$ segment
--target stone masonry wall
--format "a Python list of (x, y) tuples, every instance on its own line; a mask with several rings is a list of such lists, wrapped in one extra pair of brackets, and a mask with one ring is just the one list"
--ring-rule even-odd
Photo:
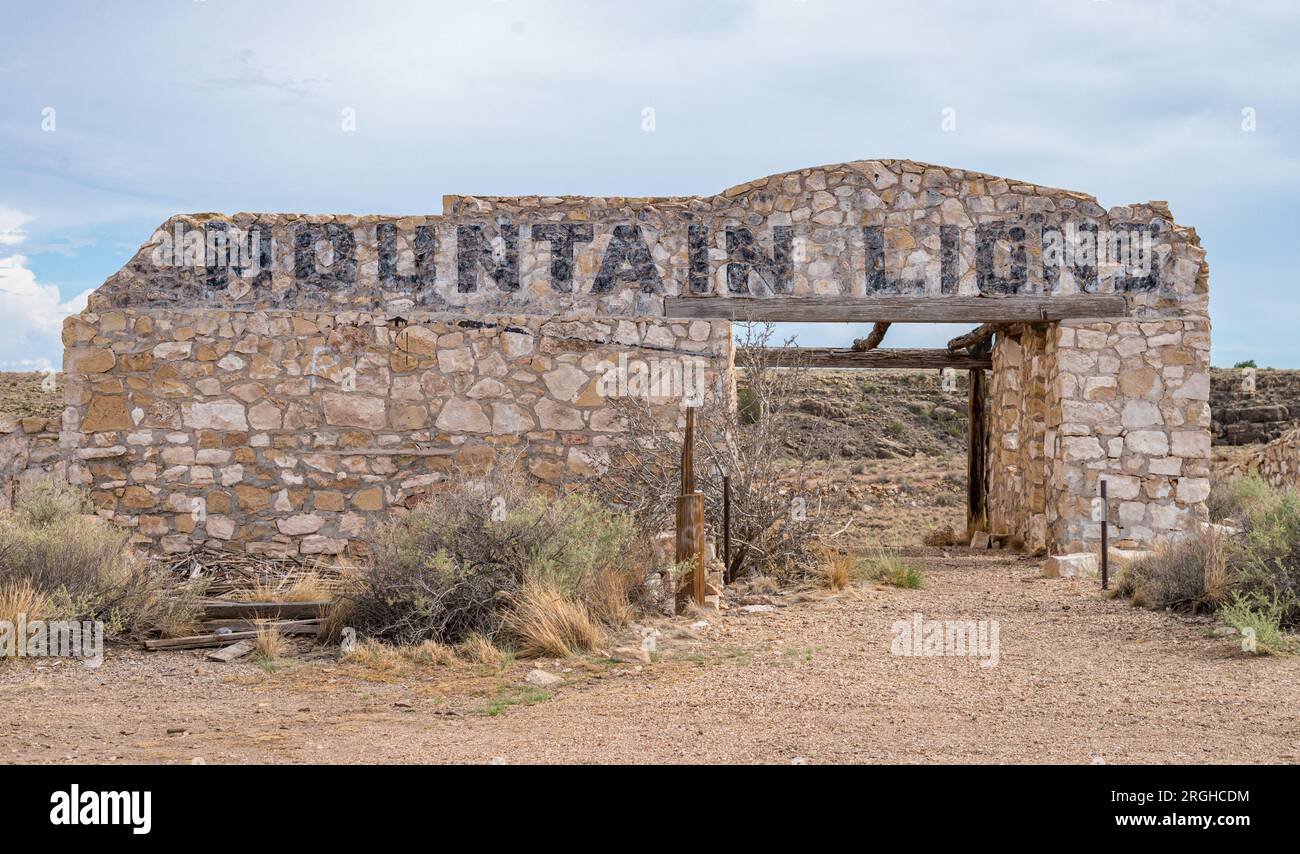
[(1080, 549), (1099, 540), (1101, 513), (1098, 478), (1106, 478), (1113, 539), (1144, 545), (1186, 529), (1192, 521), (1208, 519), (1204, 502), (1209, 494), (1210, 454), (1209, 362), (1210, 334), (1208, 318), (1186, 318), (1160, 321), (1063, 322), (1048, 343), (1056, 362), (1049, 386), (1052, 418), (1045, 442), (1055, 461), (1051, 472), (1055, 498), (1049, 510), (1050, 538), (1066, 551)]
[[(135, 541), (176, 553), (207, 545), (278, 555), (361, 553), (365, 532), (391, 508), (411, 505), (440, 482), (484, 470), (499, 448), (519, 451), (531, 476), (556, 487), (597, 473), (612, 434), (619, 429), (600, 383), (622, 357), (682, 354), (703, 366), (706, 383), (718, 384), (731, 362), (728, 323), (612, 322), (489, 316), (468, 323), (463, 317), (411, 314), (400, 324), (375, 313), (180, 311), (125, 309), (85, 313), (67, 324), (67, 427), (92, 438), (75, 452), (74, 479), (87, 483), (101, 512), (135, 531)], [(660, 342), (661, 351), (641, 350), (645, 342)]]
[(66, 451), (59, 442), (62, 425), (62, 419), (37, 416), (19, 417), (0, 412), (0, 506), (0, 510), (11, 508), (19, 490), (31, 482), (46, 477), (65, 481), (68, 476), (68, 464)]
[(1049, 415), (1048, 383), (1052, 361), (1048, 355), (1049, 325), (1019, 325), (996, 337), (988, 391), (989, 444), (988, 457), (988, 507), (990, 532), (1017, 537), (1029, 551), (1045, 548), (1048, 542), (1048, 506), (1052, 457), (1045, 445)]
[[(669, 198), (444, 197), (442, 216), (203, 214), (173, 217), (65, 323), (67, 405), (58, 442), (72, 477), (91, 486), (102, 513), (135, 529), (138, 540), (176, 551), (207, 543), (263, 552), (329, 553), (362, 549), (366, 526), (380, 514), (475, 466), (498, 445), (521, 449), (532, 475), (554, 485), (600, 473), (601, 448), (617, 428), (592, 384), (614, 364), (705, 359), (710, 383), (725, 391), (731, 382), (730, 324), (667, 320), (665, 297), (749, 297), (775, 300), (817, 295), (938, 301), (959, 296), (1123, 295), (1126, 318), (1020, 331), (1021, 354), (999, 341), (994, 436), (999, 463), (989, 471), (995, 517), (1029, 542), (1071, 548), (1093, 541), (1096, 475), (1114, 474), (1119, 523), (1133, 539), (1149, 538), (1199, 514), (1209, 432), (1200, 385), (1208, 343), (1208, 269), (1195, 230), (1176, 224), (1162, 201), (1104, 208), (1086, 194), (905, 160), (871, 160), (798, 170), (749, 182), (713, 195)], [(1139, 265), (1074, 250), (1088, 244), (1141, 247)], [(682, 402), (667, 395), (657, 403), (668, 417)]]

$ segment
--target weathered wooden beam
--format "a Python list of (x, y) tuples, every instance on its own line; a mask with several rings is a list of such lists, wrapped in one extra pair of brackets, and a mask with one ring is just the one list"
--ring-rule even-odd
[(858, 339), (854, 340), (852, 349), (856, 351), (868, 351), (877, 349), (882, 342), (887, 332), (891, 325), (889, 322), (878, 322), (873, 325), (872, 330), (865, 339)]
[[(245, 631), (220, 634), (213, 634), (174, 638), (146, 639), (143, 643), (146, 650), (157, 650), (172, 649), (177, 650), (219, 647), (243, 640), (256, 640), (257, 631)], [(271, 622), (267, 625), (285, 635), (313, 635), (318, 633), (322, 620), (307, 620)]]
[(1127, 315), (1126, 299), (1120, 294), (1077, 294), (1056, 296), (900, 296), (884, 297), (846, 296), (782, 296), (769, 298), (704, 296), (694, 297), (664, 297), (665, 316), (671, 319), (725, 319), (738, 321), (807, 322), (1010, 322), (1054, 321), (1067, 318), (1122, 317)]
[(986, 323), (962, 335), (955, 337), (948, 342), (947, 348), (952, 351), (972, 348), (989, 340), (999, 329), (999, 325)]
[(992, 367), (991, 354), (972, 355), (962, 352), (952, 352), (945, 349), (880, 349), (865, 351), (847, 349), (782, 347), (778, 348), (763, 348), (762, 364), (778, 367), (798, 366), (828, 368), (959, 369), (988, 369)]
[(297, 602), (261, 602), (209, 599), (200, 601), (202, 613), (205, 619), (308, 619), (318, 617), (333, 604), (328, 600)]

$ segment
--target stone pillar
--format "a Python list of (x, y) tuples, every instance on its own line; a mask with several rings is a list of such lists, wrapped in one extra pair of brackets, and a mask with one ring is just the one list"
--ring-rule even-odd
[(1113, 543), (1147, 545), (1185, 529), (1193, 521), (1207, 518), (1210, 460), (1209, 363), (1209, 318), (1191, 316), (1177, 319), (1102, 321), (1066, 321), (1053, 328), (1047, 345), (1050, 359), (1049, 427), (1045, 443), (1053, 459), (1050, 476), (1055, 498), (1048, 512), (1050, 548), (1057, 553), (1094, 550), (1101, 540), (1099, 478), (1107, 478)]
[(993, 367), (990, 373), (989, 410), (989, 516), (991, 533), (1008, 536), (1030, 551), (1049, 546), (1047, 519), (1050, 458), (1044, 448), (1048, 409), (1048, 379), (1051, 361), (1048, 356), (1049, 326), (1043, 325), (1016, 325), (998, 334), (993, 351)]

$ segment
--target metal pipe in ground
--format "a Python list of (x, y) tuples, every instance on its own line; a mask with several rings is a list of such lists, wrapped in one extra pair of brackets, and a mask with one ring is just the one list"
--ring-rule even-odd
[(730, 476), (723, 476), (723, 550), (724, 572), (724, 584), (733, 581), (731, 563), (731, 537), (730, 514), (731, 505), (730, 486)]
[(1102, 590), (1108, 589), (1108, 583), (1109, 573), (1108, 569), (1109, 561), (1109, 547), (1108, 543), (1109, 533), (1107, 489), (1107, 482), (1103, 477), (1100, 481), (1100, 496), (1102, 501), (1101, 560)]

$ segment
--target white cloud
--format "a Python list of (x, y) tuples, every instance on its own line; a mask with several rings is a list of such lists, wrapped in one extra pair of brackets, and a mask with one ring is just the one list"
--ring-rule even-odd
[[(90, 290), (86, 291), (69, 300), (63, 301), (57, 286), (41, 284), (32, 270), (28, 268), (26, 255), (17, 254), (0, 257), (0, 370), (35, 370), (47, 367), (59, 367), (51, 357), (61, 351), (61, 328), (64, 317), (84, 309)], [(15, 246), (27, 239), (22, 227), (34, 218), (14, 209), (0, 207), (0, 246)]]
[(0, 207), (0, 245), (16, 245), (26, 240), (26, 234), (23, 230), (23, 226), (34, 218), (29, 215), (11, 208)]

